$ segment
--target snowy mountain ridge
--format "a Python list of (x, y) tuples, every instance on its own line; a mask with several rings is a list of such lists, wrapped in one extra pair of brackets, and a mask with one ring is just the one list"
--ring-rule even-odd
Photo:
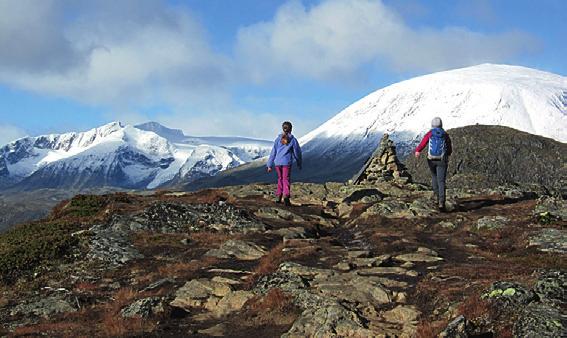
[[(258, 157), (265, 156), (269, 151), (270, 142), (258, 140), (239, 139), (245, 146), (239, 146), (230, 141), (226, 147), (221, 144), (211, 145), (186, 136), (181, 132), (153, 123), (137, 126), (124, 125), (119, 122), (114, 122), (83, 132), (75, 132), (20, 138), (0, 148), (0, 189), (16, 185), (25, 189), (33, 189), (43, 187), (89, 187), (106, 185), (128, 188), (156, 188), (176, 178), (182, 178), (187, 181), (215, 174), (220, 171), (240, 165)], [(173, 131), (163, 137), (153, 131), (143, 130), (149, 125), (158, 132)]]
[(402, 153), (407, 155), (423, 135), (430, 127), (430, 122), (434, 116), (441, 116), (446, 129), (478, 124), (507, 126), (523, 131), (555, 139), (561, 142), (567, 142), (567, 77), (524, 67), (503, 65), (483, 64), (476, 66), (435, 73), (403, 81), (378, 90), (352, 104), (323, 124), (300, 139), (305, 151), (314, 155), (321, 154), (328, 158), (343, 158), (343, 153), (349, 153), (351, 157), (360, 158), (367, 157), (376, 146), (383, 133), (388, 133), (398, 144)]

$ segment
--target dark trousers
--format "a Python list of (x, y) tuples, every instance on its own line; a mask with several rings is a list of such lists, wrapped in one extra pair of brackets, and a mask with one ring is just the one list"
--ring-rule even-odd
[(432, 183), (433, 191), (437, 198), (439, 204), (445, 204), (446, 198), (446, 184), (445, 186), (447, 167), (447, 160), (428, 160), (428, 164), (432, 177)]

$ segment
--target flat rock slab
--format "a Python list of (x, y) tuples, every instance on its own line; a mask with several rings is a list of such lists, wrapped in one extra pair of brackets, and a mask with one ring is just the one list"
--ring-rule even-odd
[(409, 254), (405, 254), (394, 256), (394, 259), (399, 261), (406, 262), (423, 262), (430, 263), (434, 262), (443, 261), (443, 258), (435, 256), (431, 256), (423, 253), (407, 253)]
[(539, 231), (530, 237), (528, 246), (535, 246), (540, 251), (544, 252), (563, 253), (567, 253), (567, 230), (551, 228), (546, 228)]
[(223, 243), (219, 249), (212, 249), (205, 253), (206, 256), (221, 258), (231, 258), (233, 257), (240, 260), (255, 260), (260, 258), (266, 254), (265, 250), (259, 246), (253, 243), (239, 240), (229, 240)]
[(269, 219), (278, 219), (295, 222), (302, 222), (306, 220), (304, 218), (294, 213), (287, 210), (273, 207), (264, 207), (255, 212), (255, 214), (258, 217)]
[(228, 284), (213, 281), (206, 279), (195, 279), (188, 282), (175, 293), (175, 299), (169, 304), (172, 306), (186, 309), (194, 307), (203, 307), (210, 297), (213, 296), (221, 298), (233, 291)]
[(387, 321), (392, 323), (405, 324), (410, 324), (417, 325), (417, 320), (421, 312), (417, 310), (414, 306), (404, 306), (400, 305), (391, 310), (387, 311), (383, 313), (383, 318)]
[(367, 250), (353, 250), (347, 252), (347, 257), (352, 258), (359, 258), (368, 257), (370, 254), (371, 253)]
[(362, 269), (355, 271), (360, 275), (373, 275), (392, 274), (407, 275), (410, 270), (405, 269), (400, 267), (371, 267), (373, 268), (368, 268)]

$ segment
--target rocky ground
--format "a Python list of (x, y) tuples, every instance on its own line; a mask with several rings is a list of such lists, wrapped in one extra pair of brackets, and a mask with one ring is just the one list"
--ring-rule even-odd
[(22, 225), (0, 235), (0, 336), (129, 336), (170, 337), (187, 336), (276, 337), (564, 337), (567, 333), (567, 201), (504, 187), (484, 191), (450, 190), (449, 213), (436, 212), (431, 192), (419, 185), (381, 182), (371, 185), (350, 186), (337, 183), (293, 185), (293, 207), (274, 204), (271, 185), (248, 185), (186, 193), (162, 192), (145, 196), (121, 193), (98, 196), (78, 196), (57, 206), (46, 219)]

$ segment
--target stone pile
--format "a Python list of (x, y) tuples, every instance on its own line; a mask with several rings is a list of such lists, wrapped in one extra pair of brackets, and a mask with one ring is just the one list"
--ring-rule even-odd
[(393, 141), (389, 139), (389, 135), (385, 133), (379, 145), (379, 146), (362, 168), (352, 179), (352, 183), (361, 185), (368, 184), (372, 184), (376, 182), (387, 182), (392, 181), (404, 184), (411, 183), (412, 178), (404, 165), (400, 161), (396, 153), (396, 147)]

